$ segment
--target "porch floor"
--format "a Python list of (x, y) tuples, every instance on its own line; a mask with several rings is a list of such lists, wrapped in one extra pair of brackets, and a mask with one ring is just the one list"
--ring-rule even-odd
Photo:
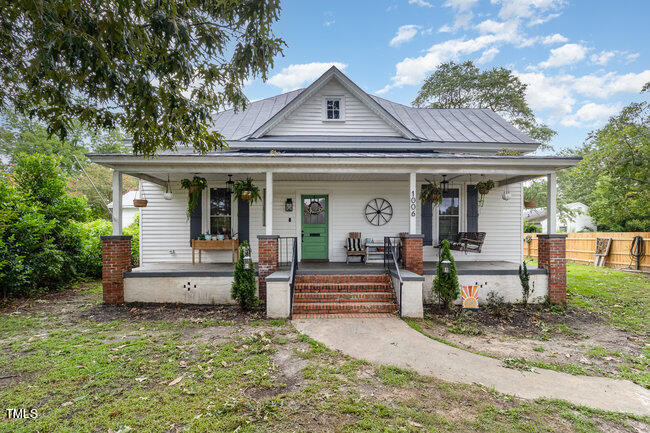
[[(175, 276), (232, 276), (234, 268), (233, 263), (205, 263), (197, 264), (173, 262), (162, 262), (158, 263), (152, 263), (135, 268), (130, 272), (126, 273), (124, 277), (137, 278)], [(384, 272), (383, 263), (353, 263), (331, 262), (316, 263), (312, 262), (300, 262), (297, 274), (328, 274), (332, 273), (373, 274)], [(456, 266), (458, 275), (501, 275), (518, 274), (518, 263), (503, 261), (457, 261)], [(436, 262), (426, 261), (424, 265), (424, 275), (434, 275), (436, 271)], [(528, 269), (530, 274), (546, 273), (546, 271), (531, 265)]]

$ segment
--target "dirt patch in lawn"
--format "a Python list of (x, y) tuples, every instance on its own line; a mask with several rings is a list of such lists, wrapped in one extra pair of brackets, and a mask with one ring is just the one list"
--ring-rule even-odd
[(649, 356), (647, 339), (633, 333), (613, 328), (595, 313), (578, 308), (554, 309), (538, 305), (522, 306), (514, 305), (495, 308), (486, 307), (476, 310), (465, 310), (455, 308), (445, 311), (436, 306), (425, 307), (425, 320), (417, 321), (423, 332), (464, 349), (506, 360), (509, 365), (554, 369), (576, 374), (601, 375), (629, 379), (649, 388), (648, 375)]

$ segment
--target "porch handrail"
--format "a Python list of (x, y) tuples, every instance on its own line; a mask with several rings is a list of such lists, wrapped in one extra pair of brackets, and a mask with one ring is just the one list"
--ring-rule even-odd
[(396, 256), (396, 253), (399, 249), (399, 245), (393, 245), (390, 237), (384, 237), (384, 266), (389, 275), (396, 275), (399, 281), (399, 291), (395, 286), (394, 289), (398, 305), (400, 317), (402, 314), (402, 310), (401, 299), (402, 295), (403, 281)]
[(291, 274), (289, 283), (290, 287), (290, 316), (292, 317), (293, 310), (295, 281), (296, 272), (298, 268), (297, 245), (297, 237), (293, 237), (293, 250), (291, 267), (290, 274)]

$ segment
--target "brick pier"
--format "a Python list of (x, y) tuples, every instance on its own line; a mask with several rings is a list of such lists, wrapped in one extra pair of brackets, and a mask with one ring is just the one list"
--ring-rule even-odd
[(551, 302), (566, 304), (566, 234), (541, 234), (537, 236), (538, 240), (538, 266), (547, 270), (548, 274), (548, 297)]
[(260, 235), (258, 238), (258, 270), (259, 292), (259, 298), (262, 302), (266, 302), (266, 277), (276, 271), (278, 267), (278, 247), (279, 235)]
[(404, 268), (418, 275), (423, 275), (423, 235), (419, 234), (408, 234), (406, 235), (402, 235), (401, 239), (402, 243), (402, 259)]
[(107, 304), (118, 304), (124, 302), (124, 295), (123, 272), (132, 270), (131, 261), (131, 236), (102, 236), (102, 273), (103, 301)]

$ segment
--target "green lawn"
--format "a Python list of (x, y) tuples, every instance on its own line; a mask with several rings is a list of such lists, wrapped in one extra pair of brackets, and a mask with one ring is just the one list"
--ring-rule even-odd
[(632, 431), (647, 427), (649, 419), (591, 410), (555, 401), (525, 401), (511, 398), (480, 386), (452, 384), (396, 368), (380, 367), (341, 355), (296, 332), (289, 322), (265, 320), (259, 314), (241, 315), (234, 310), (216, 307), (102, 306), (95, 286), (92, 290), (80, 290), (18, 308), (0, 310), (0, 408), (37, 408), (38, 419), (10, 420), (0, 416), (0, 432), (222, 432), (301, 432), (305, 431), (364, 432), (587, 432)]
[(621, 329), (638, 333), (645, 336), (649, 334), (650, 314), (650, 276), (642, 274), (620, 271), (607, 268), (567, 263), (567, 281), (568, 305), (587, 309), (602, 315), (613, 325)]

